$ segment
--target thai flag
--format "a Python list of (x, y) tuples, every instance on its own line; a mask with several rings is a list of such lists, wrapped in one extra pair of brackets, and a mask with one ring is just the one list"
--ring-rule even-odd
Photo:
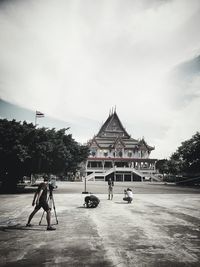
[(44, 117), (44, 113), (40, 112), (41, 111), (36, 111), (36, 117), (40, 117), (38, 118)]

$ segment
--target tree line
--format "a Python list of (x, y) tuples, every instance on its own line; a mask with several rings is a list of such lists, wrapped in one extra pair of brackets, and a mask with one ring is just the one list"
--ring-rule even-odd
[(165, 174), (171, 174), (175, 175), (180, 174), (188, 176), (200, 175), (200, 133), (196, 132), (191, 138), (181, 143), (181, 144), (177, 149), (170, 157), (171, 158), (167, 159), (158, 160), (156, 164), (156, 169), (158, 169), (160, 173)]
[(66, 133), (69, 128), (64, 128), (59, 130), (46, 128), (36, 128), (32, 123), (22, 122), (18, 122), (15, 120), (9, 121), (6, 119), (0, 119), (0, 176), (1, 186), (5, 189), (12, 189), (16, 187), (17, 183), (21, 180), (23, 176), (31, 176), (31, 174), (40, 174), (42, 173), (60, 175), (66, 175), (70, 172), (76, 172), (79, 164), (87, 159), (89, 151), (87, 146), (81, 145), (73, 139), (72, 135)]

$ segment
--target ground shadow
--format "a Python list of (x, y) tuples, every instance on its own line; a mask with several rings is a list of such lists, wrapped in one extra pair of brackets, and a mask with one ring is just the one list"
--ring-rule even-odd
[(28, 193), (27, 194), (31, 193), (35, 193), (36, 189), (37, 188), (32, 187), (22, 188), (16, 188), (11, 190), (9, 189), (1, 188), (0, 186), (0, 194), (24, 194)]
[(117, 201), (113, 203), (120, 204), (130, 204), (124, 201)]
[(46, 229), (44, 229), (33, 227), (28, 227), (18, 224), (17, 225), (7, 226), (0, 226), (0, 231), (7, 232), (10, 230), (15, 230), (30, 231), (46, 231)]
[[(43, 226), (47, 227), (47, 224), (40, 224), (37, 226)], [(51, 223), (51, 227), (52, 226), (58, 225), (58, 223)]]

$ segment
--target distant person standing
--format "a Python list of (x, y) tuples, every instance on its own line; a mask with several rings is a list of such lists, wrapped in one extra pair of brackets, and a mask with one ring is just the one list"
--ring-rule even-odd
[(108, 200), (112, 200), (113, 198), (113, 191), (114, 183), (112, 179), (110, 177), (108, 180)]

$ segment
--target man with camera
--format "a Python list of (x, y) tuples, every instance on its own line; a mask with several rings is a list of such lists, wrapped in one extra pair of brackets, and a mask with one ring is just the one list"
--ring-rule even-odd
[[(56, 228), (52, 227), (51, 224), (51, 209), (48, 204), (47, 198), (48, 186), (48, 177), (46, 176), (44, 176), (44, 182), (39, 184), (37, 191), (35, 192), (32, 204), (32, 206), (35, 206), (35, 207), (33, 211), (30, 215), (28, 219), (26, 226), (29, 227), (32, 225), (30, 223), (35, 214), (38, 212), (41, 207), (42, 207), (45, 212), (46, 212), (47, 228), (48, 231), (56, 230)], [(52, 196), (52, 192), (53, 188), (51, 187), (49, 187), (50, 191), (50, 199)], [(36, 203), (36, 206), (35, 205)]]
[(131, 203), (133, 199), (133, 194), (131, 189), (129, 188), (126, 189), (128, 190), (124, 190), (125, 197), (123, 199), (124, 201), (128, 201), (128, 203)]

